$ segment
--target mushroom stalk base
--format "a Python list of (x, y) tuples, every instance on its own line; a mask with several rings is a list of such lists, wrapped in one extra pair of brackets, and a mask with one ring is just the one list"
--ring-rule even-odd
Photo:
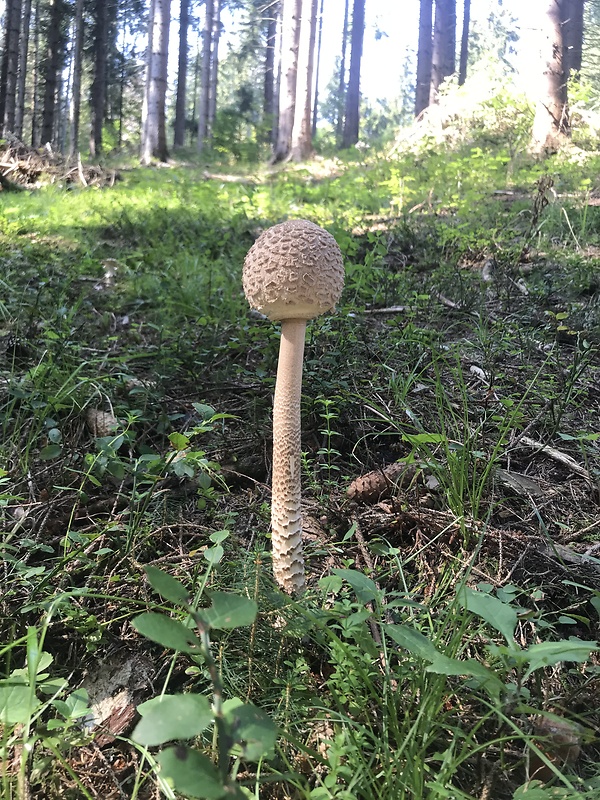
[(285, 592), (292, 594), (301, 593), (305, 587), (304, 561), (302, 549), (301, 498), (301, 403), (302, 371), (306, 324), (306, 319), (287, 319), (282, 322), (280, 349), (275, 390), (273, 416), (272, 515), (271, 519), (272, 533), (273, 567), (275, 579)]

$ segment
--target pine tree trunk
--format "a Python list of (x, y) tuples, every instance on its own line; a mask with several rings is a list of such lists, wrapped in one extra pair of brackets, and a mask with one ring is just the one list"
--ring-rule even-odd
[(347, 51), (349, 20), (349, 0), (345, 0), (340, 62), (339, 71), (338, 94), (336, 128), (336, 145), (341, 148), (343, 135), (344, 119), (344, 103), (346, 92), (346, 73)]
[(93, 157), (102, 153), (102, 132), (105, 114), (107, 53), (108, 45), (108, 3), (104, 0), (95, 0), (93, 12), (94, 21), (93, 40), (93, 48), (94, 74), (91, 90), (91, 112), (90, 153)]
[(79, 134), (80, 118), (81, 96), (81, 85), (83, 54), (84, 29), (83, 20), (83, 0), (77, 0), (75, 10), (75, 16), (74, 25), (75, 29), (73, 59), (72, 99), (70, 125), (70, 135), (69, 154), (71, 157), (79, 152)]
[(43, 84), (44, 88), (41, 133), (41, 145), (54, 142), (57, 105), (59, 74), (63, 58), (63, 44), (62, 29), (65, 7), (63, 0), (53, 0), (50, 11), (50, 17), (47, 41), (47, 53), (43, 69)]
[(41, 66), (40, 57), (40, 34), (39, 30), (40, 14), (40, 6), (41, 0), (36, 0), (35, 5), (35, 12), (33, 28), (34, 32), (33, 59), (33, 69), (32, 84), (33, 88), (32, 107), (31, 142), (33, 148), (39, 146), (40, 132), (40, 116), (39, 111), (40, 95), (40, 70)]
[(198, 135), (197, 146), (198, 152), (202, 152), (206, 143), (208, 128), (210, 96), (211, 58), (213, 25), (214, 11), (214, 0), (205, 0), (205, 17), (203, 33), (203, 39), (202, 58), (200, 78), (200, 94), (198, 106)]
[(19, 41), (22, 7), (21, 0), (10, 0), (6, 10), (6, 22), (7, 28), (6, 32), (7, 48), (5, 55), (7, 67), (6, 76), (6, 95), (3, 130), (5, 134), (9, 132), (14, 133), (19, 55)]
[(283, 0), (282, 19), (281, 84), (279, 94), (279, 111), (277, 139), (271, 161), (275, 163), (288, 157), (290, 150), (295, 108), (298, 65), (298, 53), (300, 32), (301, 0)]
[(55, 134), (55, 141), (58, 151), (64, 154), (69, 121), (68, 104), (68, 99), (71, 88), (72, 69), (70, 65), (66, 73), (66, 81), (65, 78), (65, 70), (61, 69), (58, 74), (57, 91)]
[[(191, 117), (192, 123), (196, 123), (197, 107), (199, 99), (200, 68), (201, 66), (201, 54), (199, 45), (198, 45), (193, 63), (193, 76), (194, 76), (192, 92), (192, 102)], [(189, 143), (191, 147), (197, 140), (197, 132), (194, 134), (194, 124), (190, 128), (190, 139)]]
[(298, 70), (296, 88), (295, 110), (290, 152), (290, 158), (297, 162), (307, 159), (312, 153), (311, 118), (312, 102), (312, 91), (318, 0), (302, 0), (301, 25), (298, 55)]
[(419, 116), (429, 104), (432, 74), (432, 38), (433, 16), (433, 0), (420, 0), (419, 32), (415, 100), (415, 116)]
[(212, 129), (216, 114), (217, 106), (218, 78), (219, 54), (218, 52), (221, 29), (221, 0), (214, 0), (212, 47), (210, 78), (210, 91), (209, 100), (207, 137), (210, 141), (212, 137)]
[(178, 69), (177, 80), (177, 89), (175, 111), (174, 138), (174, 147), (183, 147), (185, 143), (186, 119), (187, 62), (188, 62), (188, 38), (189, 16), (189, 0), (180, 0), (179, 35)]
[(351, 47), (351, 53), (349, 77), (346, 95), (344, 129), (343, 133), (342, 146), (346, 148), (356, 144), (359, 138), (360, 98), (360, 77), (365, 21), (365, 0), (354, 0), (352, 20)]
[(170, 0), (152, 0), (149, 22), (148, 51), (148, 60), (143, 119), (141, 157), (142, 163), (148, 164), (154, 156), (161, 161), (168, 161), (168, 152), (166, 134), (166, 100), (170, 14)]
[(468, 60), (469, 40), (470, 14), (471, 0), (464, 0), (463, 24), (462, 29), (461, 45), (458, 83), (462, 86), (466, 82)]
[(562, 0), (563, 37), (564, 41), (565, 74), (567, 82), (572, 74), (580, 72), (582, 64), (583, 32), (584, 32), (584, 0)]
[[(119, 75), (119, 92), (118, 125), (118, 147), (121, 148), (123, 140), (123, 136), (125, 121), (125, 106), (124, 102), (127, 80), (126, 59), (122, 57), (121, 61)], [(125, 14), (120, 17), (121, 29), (120, 33), (121, 45), (121, 52), (125, 55), (126, 49), (127, 27), (127, 20)]]
[(15, 118), (14, 131), (16, 136), (21, 139), (23, 135), (23, 131), (25, 108), (25, 99), (26, 87), (27, 67), (31, 13), (32, 0), (25, 0), (23, 8), (23, 13), (21, 31), (21, 35), (19, 45), (19, 70), (17, 86), (17, 99), (15, 111)]
[(272, 3), (267, 12), (269, 16), (268, 17), (264, 66), (263, 99), (263, 118), (268, 127), (265, 133), (265, 141), (271, 141), (275, 111), (275, 56), (277, 32), (277, 25), (280, 7), (278, 1)]
[(322, 48), (322, 38), (323, 20), (324, 4), (325, 0), (321, 0), (318, 22), (318, 35), (316, 56), (315, 85), (313, 105), (311, 134), (314, 140), (317, 132), (318, 110), (320, 72)]
[(456, 25), (456, 0), (436, 0), (433, 45), (431, 86), (430, 97), (430, 104), (437, 102), (439, 87), (445, 78), (455, 73)]
[(570, 127), (564, 53), (563, 22), (561, 0), (546, 0), (545, 29), (546, 37), (542, 92), (537, 104), (532, 134), (531, 150), (539, 154), (553, 154), (570, 138)]

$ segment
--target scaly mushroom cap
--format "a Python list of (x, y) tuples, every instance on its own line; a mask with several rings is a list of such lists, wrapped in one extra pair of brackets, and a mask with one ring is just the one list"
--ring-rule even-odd
[(251, 248), (245, 259), (243, 271), (243, 286), (249, 304), (274, 321), (289, 319), (312, 319), (332, 309), (339, 299), (343, 287), (344, 271), (341, 251), (332, 235), (308, 220), (290, 220), (274, 226), (264, 231)]

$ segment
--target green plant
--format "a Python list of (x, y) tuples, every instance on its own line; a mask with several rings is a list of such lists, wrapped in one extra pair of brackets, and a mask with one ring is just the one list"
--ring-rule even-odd
[[(0, 721), (2, 728), (0, 739), (0, 753), (3, 759), (15, 748), (20, 755), (16, 772), (17, 797), (26, 797), (31, 781), (30, 771), (32, 766), (40, 773), (44, 772), (48, 759), (41, 754), (36, 756), (40, 749), (48, 751), (65, 767), (86, 799), (91, 797), (68, 765), (68, 749), (86, 739), (79, 724), (89, 711), (87, 693), (83, 690), (68, 691), (68, 681), (50, 672), (50, 667), (56, 668), (52, 654), (44, 650), (44, 643), (53, 616), (65, 600), (65, 596), (60, 596), (48, 607), (42, 627), (29, 626), (25, 635), (2, 648), (0, 653), (8, 663), (19, 656), (21, 647), (25, 647), (25, 666), (12, 669), (6, 678), (0, 679)], [(11, 781), (7, 770), (2, 771), (3, 796), (12, 797)]]
[[(518, 646), (515, 635), (521, 609), (512, 605), (512, 596), (506, 593), (502, 600), (486, 591), (462, 587), (435, 610), (413, 600), (401, 592), (383, 592), (373, 580), (354, 570), (342, 569), (321, 583), (329, 598), (328, 612), (317, 618), (317, 640), (328, 651), (335, 668), (327, 683), (337, 711), (328, 715), (334, 724), (328, 752), (329, 771), (313, 798), (346, 797), (346, 791), (359, 798), (384, 797), (472, 798), (471, 794), (460, 790), (461, 774), (489, 750), (502, 754), (514, 742), (522, 740), (571, 792), (577, 792), (575, 785), (546, 755), (543, 743), (528, 732), (526, 719), (532, 715), (553, 717), (543, 707), (543, 672), (563, 662), (586, 663), (598, 644), (574, 638), (539, 642), (526, 647)], [(460, 718), (466, 708), (476, 709), (477, 722), (471, 727)], [(506, 644), (496, 644), (475, 619), (502, 635)], [(483, 636), (487, 658), (471, 656)], [(344, 584), (349, 584), (355, 596), (354, 601), (344, 590)], [(584, 791), (572, 796), (587, 797)]]
[(163, 745), (174, 740), (186, 740), (200, 736), (209, 726), (213, 725), (212, 748), (215, 763), (198, 749), (179, 744), (162, 750), (156, 759), (160, 769), (159, 778), (162, 783), (190, 797), (211, 798), (230, 796), (243, 798), (247, 796), (236, 782), (236, 776), (243, 761), (259, 761), (272, 754), (277, 735), (276, 727), (265, 713), (254, 705), (235, 698), (225, 699), (218, 667), (211, 650), (211, 632), (252, 625), (257, 613), (256, 603), (248, 598), (222, 592), (210, 592), (211, 606), (198, 609), (197, 601), (179, 581), (154, 567), (145, 567), (146, 574), (153, 587), (166, 600), (185, 612), (187, 622), (182, 622), (164, 614), (151, 611), (136, 617), (133, 624), (141, 634), (165, 647), (188, 655), (193, 662), (206, 668), (212, 685), (212, 707), (206, 697), (194, 694), (178, 695), (162, 694), (138, 707), (142, 717), (133, 734), (133, 740), (144, 747)]
[(339, 419), (339, 412), (336, 405), (340, 398), (333, 397), (321, 398), (316, 399), (316, 405), (323, 407), (319, 414), (323, 427), (319, 432), (323, 438), (321, 446), (316, 454), (321, 462), (321, 471), (325, 474), (325, 479), (323, 483), (326, 489), (332, 487), (336, 484), (336, 478), (340, 471), (340, 467), (334, 462), (341, 458), (341, 453), (335, 448), (334, 443), (335, 438), (341, 435), (338, 431), (334, 430), (332, 423)]

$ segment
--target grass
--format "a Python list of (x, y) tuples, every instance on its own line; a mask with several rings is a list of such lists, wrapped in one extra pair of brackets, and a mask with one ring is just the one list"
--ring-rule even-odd
[[(2, 797), (60, 798), (176, 796), (168, 775), (186, 796), (205, 796), (207, 780), (241, 797), (407, 799), (598, 797), (598, 637), (600, 586), (597, 552), (600, 462), (600, 297), (597, 276), (600, 210), (588, 202), (596, 155), (559, 156), (542, 164), (482, 138), (447, 149), (407, 146), (392, 153), (286, 169), (209, 173), (189, 164), (162, 170), (127, 169), (113, 188), (63, 191), (53, 187), (1, 197), (0, 512), (2, 520), (0, 735)], [(299, 603), (280, 596), (269, 573), (270, 410), (278, 346), (278, 329), (248, 313), (240, 280), (242, 259), (261, 229), (288, 216), (306, 217), (331, 230), (345, 255), (346, 285), (338, 313), (312, 323), (307, 338), (303, 404), (305, 522), (309, 591)], [(191, 749), (146, 747), (132, 716), (142, 700), (189, 693), (213, 698), (203, 730), (183, 726), (160, 741), (189, 740)], [(352, 479), (396, 461), (411, 467), (410, 480), (382, 486), (380, 502), (350, 501), (345, 492)], [(227, 596), (256, 603), (256, 614), (220, 628), (212, 611)], [(116, 705), (101, 731), (93, 726), (102, 684)], [(113, 426), (95, 437), (87, 420), (96, 409), (108, 414)], [(197, 630), (198, 649), (185, 650), (178, 627)], [(147, 626), (148, 611), (162, 615), (170, 635)], [(153, 731), (174, 718), (164, 708), (146, 724)]]

